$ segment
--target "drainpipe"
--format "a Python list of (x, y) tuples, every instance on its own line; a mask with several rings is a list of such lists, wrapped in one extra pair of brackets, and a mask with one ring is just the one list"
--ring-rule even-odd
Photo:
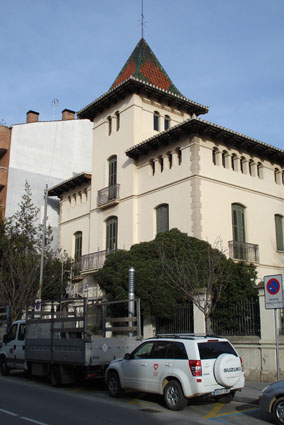
[[(135, 271), (134, 267), (130, 267), (129, 270), (129, 281), (128, 300), (128, 317), (130, 318), (135, 316), (135, 291), (134, 287), (135, 279)], [(133, 332), (131, 330), (128, 334), (129, 338), (133, 336)], [(129, 327), (133, 326), (133, 322), (129, 320), (128, 325)]]

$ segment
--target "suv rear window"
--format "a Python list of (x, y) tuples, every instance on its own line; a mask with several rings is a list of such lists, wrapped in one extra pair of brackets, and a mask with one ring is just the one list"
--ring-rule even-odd
[(210, 341), (206, 342), (198, 343), (198, 346), (201, 360), (206, 359), (215, 359), (220, 355), (225, 353), (227, 354), (231, 354), (237, 356), (237, 354), (234, 349), (229, 342), (225, 341)]

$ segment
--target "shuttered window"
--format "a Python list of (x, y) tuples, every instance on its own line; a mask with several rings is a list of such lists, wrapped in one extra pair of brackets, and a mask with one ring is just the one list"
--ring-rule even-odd
[(280, 215), (275, 215), (275, 224), (276, 238), (276, 242), (277, 250), (282, 251), (284, 251), (284, 247), (283, 232), (283, 217)]
[(156, 223), (157, 233), (164, 232), (169, 230), (169, 208), (168, 204), (163, 204), (156, 208)]
[(112, 156), (109, 160), (109, 200), (115, 199), (117, 196), (117, 156)]
[(74, 256), (75, 262), (79, 262), (81, 258), (82, 254), (82, 232), (76, 232), (75, 235), (75, 249)]
[(107, 252), (111, 252), (117, 249), (117, 240), (118, 226), (118, 222), (117, 217), (112, 217), (107, 220), (106, 225), (106, 248)]
[(246, 242), (245, 227), (245, 208), (242, 206), (238, 204), (233, 204), (232, 207), (232, 216), (233, 236), (233, 240), (236, 242)]

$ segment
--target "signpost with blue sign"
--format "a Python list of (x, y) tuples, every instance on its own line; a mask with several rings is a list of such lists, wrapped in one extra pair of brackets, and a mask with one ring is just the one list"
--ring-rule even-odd
[(280, 377), (279, 368), (279, 351), (278, 324), (277, 309), (283, 309), (284, 307), (283, 290), (282, 275), (273, 275), (269, 276), (264, 276), (264, 284), (265, 306), (266, 309), (274, 309), (275, 327), (276, 352), (277, 370), (277, 381)]

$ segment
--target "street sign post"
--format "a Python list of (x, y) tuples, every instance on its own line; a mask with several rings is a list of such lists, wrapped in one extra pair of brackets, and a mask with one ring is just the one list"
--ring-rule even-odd
[(279, 349), (278, 326), (278, 322), (277, 309), (284, 309), (283, 288), (282, 275), (273, 275), (269, 276), (264, 276), (264, 284), (265, 306), (266, 309), (274, 309), (275, 332), (276, 350), (277, 374), (277, 380), (281, 379), (280, 378), (279, 365)]

